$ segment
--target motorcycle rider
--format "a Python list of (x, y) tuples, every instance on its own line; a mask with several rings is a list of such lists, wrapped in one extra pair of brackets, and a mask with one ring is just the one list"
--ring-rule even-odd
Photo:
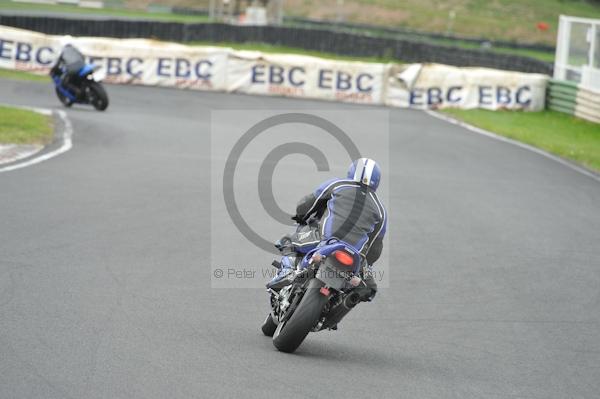
[(78, 95), (80, 89), (73, 83), (78, 73), (85, 65), (85, 58), (81, 52), (72, 44), (72, 37), (66, 36), (60, 40), (63, 48), (55, 64), (50, 71), (50, 76), (61, 75), (61, 84), (70, 91)]
[(277, 289), (287, 284), (285, 277), (293, 271), (302, 257), (297, 255), (307, 252), (319, 244), (333, 238), (343, 241), (358, 249), (365, 260), (362, 271), (362, 277), (367, 287), (356, 288), (363, 302), (372, 300), (377, 290), (377, 285), (372, 275), (372, 266), (380, 257), (383, 247), (383, 238), (386, 232), (387, 220), (387, 213), (376, 193), (381, 177), (380, 167), (373, 159), (361, 158), (351, 164), (346, 179), (332, 179), (322, 184), (312, 193), (301, 199), (297, 206), (296, 214), (292, 219), (297, 221), (299, 225), (295, 233), (283, 237), (274, 244), (282, 253), (279, 273), (266, 286), (270, 288)]

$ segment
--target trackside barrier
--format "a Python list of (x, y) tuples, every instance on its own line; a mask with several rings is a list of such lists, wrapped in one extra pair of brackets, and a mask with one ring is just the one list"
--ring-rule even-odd
[[(106, 81), (113, 83), (177, 87), (208, 91), (218, 91), (317, 99), (365, 104), (379, 104), (401, 107), (426, 109), (450, 107), (461, 108), (513, 109), (536, 111), (544, 109), (548, 76), (483, 68), (458, 67), (438, 64), (388, 64), (344, 61), (288, 54), (271, 54), (254, 51), (238, 51), (224, 47), (194, 46), (143, 39), (118, 39), (95, 37), (77, 37), (71, 42), (85, 54), (89, 62), (100, 66), (106, 74)], [(64, 37), (0, 26), (0, 67), (45, 74), (54, 63), (64, 44)]]
[(551, 79), (548, 84), (547, 97), (547, 108), (553, 110), (565, 113), (600, 124), (600, 91), (596, 91), (584, 88), (573, 82)]

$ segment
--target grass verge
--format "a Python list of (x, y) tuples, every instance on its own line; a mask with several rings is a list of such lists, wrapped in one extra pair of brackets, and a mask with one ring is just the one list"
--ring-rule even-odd
[[(340, 18), (346, 21), (396, 27), (404, 27), (424, 31), (443, 33), (452, 33), (460, 36), (479, 37), (500, 40), (515, 40), (525, 42), (537, 42), (551, 45), (555, 44), (558, 25), (558, 18), (560, 14), (592, 18), (600, 18), (600, 4), (595, 0), (436, 0), (344, 0), (342, 7), (334, 0), (285, 0), (284, 5), (286, 15), (325, 19), (333, 21)], [(548, 24), (548, 30), (541, 30), (536, 26), (540, 21)], [(190, 1), (195, 0), (162, 0), (171, 2)]]
[(175, 14), (167, 12), (151, 12), (140, 10), (108, 7), (99, 9), (78, 7), (79, 6), (63, 4), (61, 5), (43, 4), (23, 3), (15, 2), (8, 0), (0, 0), (0, 10), (19, 11), (52, 12), (51, 13), (63, 14), (90, 15), (122, 17), (137, 19), (148, 19), (160, 21), (173, 22), (193, 23), (208, 22), (208, 17), (203, 15), (189, 15)]
[(33, 111), (9, 107), (0, 106), (0, 144), (46, 144), (50, 142), (53, 136), (53, 122), (51, 117)]
[(19, 80), (24, 80), (42, 82), (50, 82), (50, 77), (38, 75), (29, 72), (13, 70), (5, 69), (0, 67), (0, 78), (4, 79)]
[(565, 114), (554, 111), (530, 112), (506, 111), (470, 110), (447, 109), (441, 111), (455, 118), (497, 134), (529, 144), (554, 154), (581, 164), (600, 173), (600, 125)]

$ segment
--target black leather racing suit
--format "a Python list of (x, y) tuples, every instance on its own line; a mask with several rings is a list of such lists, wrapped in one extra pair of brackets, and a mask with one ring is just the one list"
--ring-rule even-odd
[(59, 57), (49, 73), (53, 76), (61, 73), (61, 84), (77, 94), (78, 88), (73, 84), (76, 79), (78, 73), (85, 65), (85, 58), (81, 52), (71, 45), (66, 45), (63, 49)]
[(336, 179), (325, 182), (314, 192), (301, 199), (297, 206), (295, 220), (304, 223), (310, 219), (319, 221), (301, 229), (289, 237), (292, 243), (292, 247), (298, 247), (304, 244), (334, 238), (347, 242), (357, 248), (366, 259), (368, 271), (363, 268), (363, 278), (371, 292), (364, 293), (369, 299), (373, 297), (378, 288), (369, 268), (379, 259), (383, 248), (383, 238), (385, 234), (387, 225), (387, 213), (375, 191), (359, 182), (343, 179)]

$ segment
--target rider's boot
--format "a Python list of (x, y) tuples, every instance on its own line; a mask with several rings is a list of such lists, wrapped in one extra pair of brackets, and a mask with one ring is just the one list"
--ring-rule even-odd
[(280, 262), (279, 270), (277, 274), (266, 286), (272, 289), (277, 290), (287, 285), (291, 282), (288, 277), (292, 276), (294, 272), (296, 265), (296, 257), (293, 253), (289, 255), (286, 255), (281, 258)]

